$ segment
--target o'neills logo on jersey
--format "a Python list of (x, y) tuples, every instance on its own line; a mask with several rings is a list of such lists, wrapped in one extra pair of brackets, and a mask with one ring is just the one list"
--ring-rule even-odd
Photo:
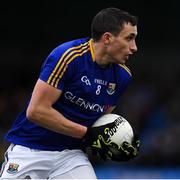
[(116, 84), (114, 83), (109, 83), (107, 89), (107, 93), (110, 95), (112, 95), (115, 91)]
[(66, 96), (64, 97), (72, 103), (84, 108), (84, 109), (88, 109), (92, 111), (99, 112), (105, 112), (109, 107), (109, 105), (100, 105), (95, 103), (91, 103), (91, 102), (85, 100), (85, 99), (78, 97), (74, 95), (72, 94), (74, 93), (67, 91), (69, 92), (65, 92), (64, 96)]

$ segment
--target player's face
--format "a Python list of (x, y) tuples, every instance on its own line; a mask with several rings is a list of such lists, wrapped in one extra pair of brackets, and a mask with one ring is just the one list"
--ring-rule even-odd
[(129, 23), (125, 24), (124, 23), (124, 27), (120, 33), (116, 36), (115, 36), (111, 34), (110, 40), (108, 45), (107, 46), (107, 55), (111, 58), (109, 58), (111, 62), (122, 64), (124, 64), (129, 57), (131, 55), (137, 51), (137, 47), (136, 44), (135, 39), (137, 35), (137, 26), (133, 26)]

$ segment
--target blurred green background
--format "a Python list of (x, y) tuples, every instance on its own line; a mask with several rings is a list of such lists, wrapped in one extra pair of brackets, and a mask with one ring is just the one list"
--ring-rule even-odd
[(99, 178), (180, 178), (180, 141), (178, 140), (180, 135), (180, 116), (179, 112), (180, 102), (180, 31), (179, 10), (180, 4), (178, 0), (173, 0), (164, 2), (160, 1), (142, 1), (136, 0), (132, 1), (128, 0), (124, 1), (114, 0), (80, 1), (65, 1), (46, 0), (42, 1), (19, 1), (5, 2), (0, 7), (1, 18), (0, 29), (1, 30), (0, 37), (0, 76), (1, 80), (0, 91), (0, 165), (3, 161), (3, 155), (8, 145), (3, 139), (4, 135), (10, 127), (15, 118), (25, 104), (27, 99), (31, 92), (39, 74), (40, 67), (44, 60), (51, 50), (63, 42), (78, 38), (90, 36), (90, 26), (92, 18), (100, 9), (113, 6), (127, 11), (139, 17), (138, 35), (137, 40), (138, 52), (128, 61), (128, 65), (132, 72), (133, 76), (133, 81), (127, 90), (119, 100), (118, 106), (115, 112), (125, 117), (140, 133), (142, 144), (141, 152), (139, 157), (129, 162), (118, 163), (110, 162), (106, 162), (90, 157)]

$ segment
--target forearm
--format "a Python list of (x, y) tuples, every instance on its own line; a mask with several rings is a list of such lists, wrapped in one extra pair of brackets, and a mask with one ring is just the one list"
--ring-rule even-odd
[(108, 108), (104, 114), (109, 114), (113, 112), (113, 111), (116, 107), (117, 106), (112, 106)]
[(29, 108), (28, 107), (27, 114), (27, 118), (31, 121), (43, 127), (53, 131), (59, 133), (77, 138), (82, 138), (85, 134), (87, 129), (86, 127), (79, 124), (73, 122), (64, 117), (64, 116), (53, 108), (51, 107), (37, 107), (33, 110)]

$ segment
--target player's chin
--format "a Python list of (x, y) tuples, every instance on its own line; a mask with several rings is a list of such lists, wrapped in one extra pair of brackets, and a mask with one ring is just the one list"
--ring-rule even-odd
[(128, 57), (126, 56), (124, 57), (120, 57), (115, 59), (115, 63), (124, 65), (128, 59)]
[(126, 56), (121, 60), (122, 64), (125, 64), (129, 58), (129, 56)]
[(120, 61), (119, 59), (119, 64), (125, 65), (123, 64), (125, 64), (127, 60), (125, 59), (121, 59)]

